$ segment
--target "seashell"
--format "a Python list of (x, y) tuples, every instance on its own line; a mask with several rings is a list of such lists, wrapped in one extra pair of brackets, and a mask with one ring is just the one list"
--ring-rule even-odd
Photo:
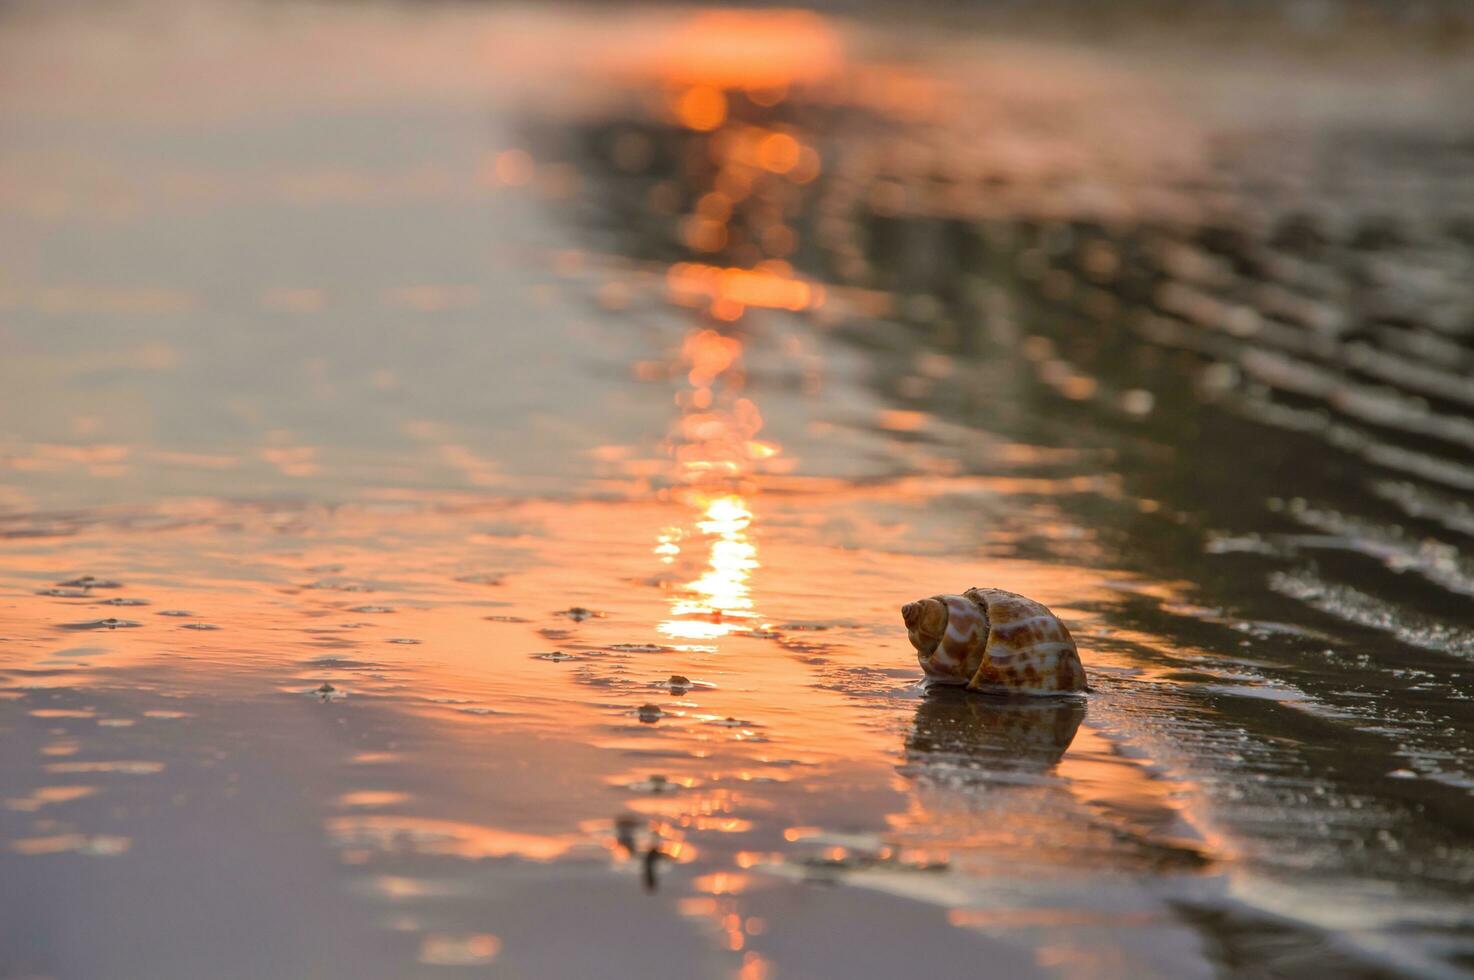
[(1047, 607), (1023, 596), (1002, 590), (971, 588), (961, 595), (939, 595), (905, 604), (902, 613), (912, 645), (916, 648), (920, 665), (928, 678), (938, 683), (967, 686), (968, 690), (991, 694), (1041, 696), (1085, 691), (1086, 679), (1076, 646), (1067, 628)]

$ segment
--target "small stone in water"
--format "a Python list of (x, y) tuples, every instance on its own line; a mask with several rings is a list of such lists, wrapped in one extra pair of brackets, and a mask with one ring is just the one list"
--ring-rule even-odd
[(104, 619), (77, 623), (64, 624), (61, 628), (71, 630), (84, 630), (129, 628), (141, 626), (138, 622), (108, 617)]
[(636, 818), (625, 815), (617, 818), (615, 824), (617, 842), (629, 852), (633, 852), (636, 848), (635, 833), (640, 823)]
[(574, 655), (558, 651), (552, 651), (533, 655), (534, 659), (556, 662), (563, 662), (578, 659)]
[(659, 705), (653, 704), (645, 704), (640, 707), (638, 713), (640, 720), (645, 723), (653, 723), (659, 720), (664, 714)]

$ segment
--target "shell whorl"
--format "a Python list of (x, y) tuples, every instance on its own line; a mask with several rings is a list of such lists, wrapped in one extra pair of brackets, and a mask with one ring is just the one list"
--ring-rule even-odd
[(1029, 598), (1002, 590), (973, 588), (960, 595), (940, 595), (906, 604), (902, 610), (909, 637), (918, 654), (918, 660), (928, 677), (940, 683), (964, 685), (970, 690), (996, 694), (1045, 695), (1083, 691), (1086, 677), (1073, 640), (1067, 628), (1048, 608)]

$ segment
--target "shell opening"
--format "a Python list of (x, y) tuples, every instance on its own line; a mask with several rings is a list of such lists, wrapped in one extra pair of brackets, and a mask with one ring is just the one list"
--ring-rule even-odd
[(948, 612), (946, 605), (935, 597), (907, 603), (900, 609), (908, 632), (908, 637), (916, 651), (923, 666), (936, 650), (944, 637), (947, 628)]

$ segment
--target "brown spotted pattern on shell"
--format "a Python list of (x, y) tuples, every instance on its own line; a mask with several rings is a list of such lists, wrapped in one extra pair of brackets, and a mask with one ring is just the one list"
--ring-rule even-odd
[(961, 595), (939, 595), (906, 604), (901, 612), (925, 675), (937, 682), (964, 686), (982, 693), (1013, 695), (1050, 695), (1085, 691), (1085, 673), (1072, 637), (1063, 623), (1046, 607), (1031, 599), (1004, 590), (971, 588)]

